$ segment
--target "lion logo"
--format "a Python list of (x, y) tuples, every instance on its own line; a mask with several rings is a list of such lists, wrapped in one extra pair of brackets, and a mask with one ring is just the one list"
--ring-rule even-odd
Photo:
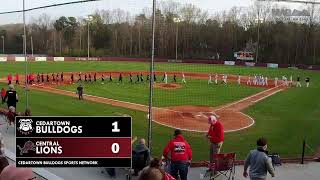
[(18, 147), (20, 151), (20, 155), (27, 154), (30, 152), (28, 151), (35, 151), (35, 147), (36, 147), (34, 143), (31, 141), (27, 141), (24, 145), (23, 147), (22, 147), (18, 145), (16, 146)]

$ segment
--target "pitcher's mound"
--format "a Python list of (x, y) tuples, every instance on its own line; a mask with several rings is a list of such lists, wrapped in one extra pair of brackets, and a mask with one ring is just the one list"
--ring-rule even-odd
[(167, 83), (169, 84), (161, 83), (157, 83), (153, 85), (155, 86), (153, 87), (157, 88), (169, 90), (173, 90), (175, 89), (182, 88), (182, 85), (174, 83)]

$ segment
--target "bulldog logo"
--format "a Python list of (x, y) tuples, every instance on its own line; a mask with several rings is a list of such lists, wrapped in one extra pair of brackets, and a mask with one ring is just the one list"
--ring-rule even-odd
[(33, 122), (32, 119), (20, 119), (18, 123), (19, 123), (18, 129), (20, 133), (25, 134), (23, 135), (27, 135), (31, 133), (32, 133), (33, 130), (32, 123)]

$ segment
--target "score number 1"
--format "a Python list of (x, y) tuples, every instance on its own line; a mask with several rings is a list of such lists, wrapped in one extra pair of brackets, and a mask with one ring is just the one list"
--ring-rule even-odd
[(112, 131), (113, 132), (120, 132), (120, 129), (118, 127), (118, 121), (114, 121), (116, 122), (112, 123), (113, 128)]
[[(120, 149), (120, 147), (118, 143), (113, 143), (111, 147), (112, 152), (115, 154), (119, 153)], [(112, 131), (113, 132), (120, 132), (120, 129), (118, 127), (118, 121), (114, 121), (116, 122), (112, 123), (113, 128)]]

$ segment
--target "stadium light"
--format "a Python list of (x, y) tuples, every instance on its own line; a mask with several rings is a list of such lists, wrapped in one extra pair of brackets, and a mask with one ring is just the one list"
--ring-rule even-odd
[(178, 58), (178, 36), (179, 28), (179, 24), (181, 21), (182, 20), (178, 17), (174, 17), (176, 18), (173, 18), (173, 21), (177, 24), (176, 33), (176, 62)]

